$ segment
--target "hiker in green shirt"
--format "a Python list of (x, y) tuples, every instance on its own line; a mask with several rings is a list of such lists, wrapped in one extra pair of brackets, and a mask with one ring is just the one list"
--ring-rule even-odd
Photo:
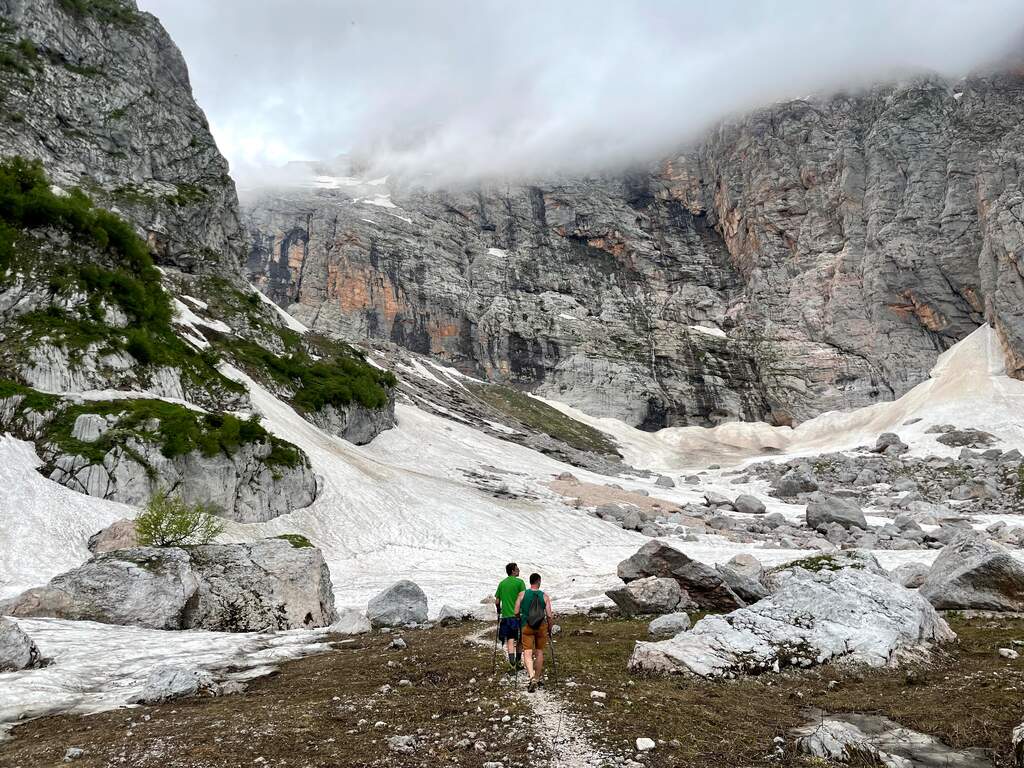
[(520, 639), (520, 623), (516, 610), (516, 605), (519, 594), (526, 589), (525, 583), (519, 576), (519, 567), (513, 562), (506, 565), (507, 577), (500, 582), (495, 593), (495, 605), (499, 620), (498, 639), (505, 644), (510, 670), (516, 672), (521, 662), (521, 653), (518, 646)]

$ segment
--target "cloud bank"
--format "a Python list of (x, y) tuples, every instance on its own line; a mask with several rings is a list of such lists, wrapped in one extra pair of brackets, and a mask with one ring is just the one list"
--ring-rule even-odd
[(139, 0), (140, 6), (161, 18), (188, 60), (195, 93), (237, 178), (257, 178), (263, 169), (299, 159), (328, 159), (345, 152), (367, 160), (376, 172), (402, 172), (448, 180), (494, 176), (519, 177), (606, 169), (655, 158), (668, 152), (727, 114), (772, 101), (874, 82), (924, 70), (958, 77), (1018, 44), (1024, 23), (1024, 5), (1017, 0), (988, 0), (978, 3), (953, 0), (835, 0), (716, 0), (562, 0), (552, 3), (514, 3), (472, 0)]

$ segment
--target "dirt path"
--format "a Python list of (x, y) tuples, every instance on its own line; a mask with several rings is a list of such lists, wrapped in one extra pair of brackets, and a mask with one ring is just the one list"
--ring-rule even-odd
[[(566, 708), (558, 695), (557, 684), (529, 694), (522, 685), (517, 688), (517, 694), (528, 704), (538, 720), (539, 734), (551, 759), (550, 768), (599, 768), (616, 764), (613, 756), (595, 747), (587, 736), (592, 726)], [(467, 641), (493, 650), (494, 640), (494, 627), (487, 627), (467, 636)]]

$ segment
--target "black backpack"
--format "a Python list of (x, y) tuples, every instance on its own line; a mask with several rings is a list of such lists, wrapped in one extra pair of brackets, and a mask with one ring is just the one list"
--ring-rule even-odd
[(528, 607), (525, 613), (524, 620), (531, 629), (538, 630), (547, 618), (544, 592), (531, 590), (526, 593), (530, 600)]

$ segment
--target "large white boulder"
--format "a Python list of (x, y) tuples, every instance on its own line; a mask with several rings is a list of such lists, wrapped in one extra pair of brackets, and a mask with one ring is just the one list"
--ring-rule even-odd
[(196, 695), (201, 692), (207, 695), (219, 695), (221, 689), (210, 673), (196, 668), (169, 664), (162, 664), (153, 668), (148, 675), (142, 691), (131, 703), (148, 704), (157, 704), (173, 699)]
[(920, 588), (920, 592), (937, 608), (945, 610), (960, 610), (971, 609), (1001, 611), (1024, 611), (1024, 564), (1016, 558), (1004, 547), (974, 532), (966, 532), (943, 548)]
[(674, 636), (690, 628), (691, 624), (689, 616), (684, 612), (677, 612), (660, 616), (650, 622), (648, 629), (649, 634), (653, 636), (669, 637)]
[(369, 601), (367, 608), (367, 617), (373, 627), (398, 626), (423, 623), (427, 621), (428, 603), (427, 596), (417, 584), (408, 580), (401, 580), (379, 593)]
[(15, 671), (36, 667), (42, 665), (42, 658), (37, 646), (15, 622), (9, 619), (0, 617), (0, 673)]
[(55, 577), (47, 586), (28, 590), (0, 607), (7, 614), (24, 617), (43, 616), (163, 629), (200, 629), (244, 632), (329, 626), (336, 618), (330, 574), (320, 550), (312, 547), (297, 547), (282, 539), (267, 539), (249, 543), (173, 548), (140, 547), (99, 554), (77, 568)]
[(328, 627), (328, 631), (332, 633), (344, 635), (353, 635), (362, 634), (371, 631), (371, 626), (369, 621), (363, 613), (353, 608), (347, 608), (339, 611), (336, 620)]
[(695, 607), (689, 597), (680, 587), (677, 581), (671, 578), (652, 576), (632, 581), (622, 587), (607, 591), (606, 595), (616, 604), (623, 615), (628, 616), (673, 613), (679, 608)]
[(629, 662), (630, 669), (669, 673), (686, 673), (706, 677), (731, 677), (741, 674), (778, 670), (787, 667), (805, 667), (828, 662), (861, 663), (873, 666), (894, 665), (905, 659), (925, 657), (931, 644), (955, 639), (955, 634), (924, 598), (882, 576), (861, 568), (821, 569), (816, 572), (794, 567), (770, 597), (726, 615), (711, 615), (698, 622), (692, 630), (662, 642), (638, 642)]

